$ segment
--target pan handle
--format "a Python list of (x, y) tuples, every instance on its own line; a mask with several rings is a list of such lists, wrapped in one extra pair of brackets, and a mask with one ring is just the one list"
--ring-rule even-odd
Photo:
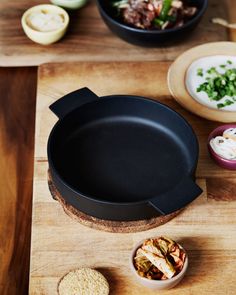
[(99, 97), (86, 87), (80, 89), (73, 92), (69, 93), (58, 100), (49, 106), (50, 110), (60, 119), (75, 109), (85, 104), (96, 100), (100, 98)]
[(149, 201), (149, 204), (154, 207), (157, 211), (163, 215), (166, 215), (178, 210), (186, 206), (198, 196), (202, 193), (202, 189), (197, 185), (191, 177), (184, 177), (181, 182), (170, 191), (160, 195), (160, 196), (154, 198)]

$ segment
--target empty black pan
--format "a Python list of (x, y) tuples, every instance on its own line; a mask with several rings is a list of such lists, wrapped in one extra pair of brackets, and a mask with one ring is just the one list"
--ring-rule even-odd
[(51, 132), (48, 142), (48, 157), (51, 176), (55, 186), (67, 203), (89, 215), (108, 220), (138, 220), (171, 213), (187, 205), (201, 193), (201, 189), (195, 184), (195, 172), (198, 156), (198, 143), (195, 135), (191, 127), (184, 118), (168, 107), (158, 102), (142, 97), (125, 95), (97, 96), (87, 88), (84, 88), (68, 94), (51, 105), (50, 109), (60, 118)]

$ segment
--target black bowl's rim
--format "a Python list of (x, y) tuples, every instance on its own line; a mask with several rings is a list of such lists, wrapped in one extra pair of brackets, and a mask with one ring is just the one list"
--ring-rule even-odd
[(145, 34), (149, 34), (153, 35), (157, 34), (158, 35), (162, 35), (168, 33), (172, 33), (179, 32), (185, 29), (186, 28), (191, 27), (191, 25), (197, 23), (201, 18), (204, 14), (208, 6), (208, 0), (203, 0), (203, 4), (202, 6), (196, 15), (191, 20), (187, 22), (182, 26), (177, 28), (173, 28), (162, 30), (147, 30), (135, 28), (124, 24), (111, 17), (104, 9), (101, 4), (101, 0), (96, 0), (99, 9), (101, 14), (105, 16), (110, 22), (117, 26), (123, 28), (121, 29), (127, 30), (131, 32)]
[[(131, 202), (115, 202), (104, 200), (99, 197), (84, 193), (70, 183), (68, 183), (58, 170), (54, 164), (52, 153), (53, 153), (52, 146), (52, 140), (55, 132), (64, 122), (69, 117), (70, 117), (73, 112), (76, 112), (77, 108), (71, 112), (61, 119), (59, 119), (53, 127), (49, 135), (47, 145), (47, 155), (49, 167), (51, 171), (59, 180), (66, 189), (73, 192), (73, 193), (91, 201), (94, 201), (100, 204), (113, 205), (124, 206), (137, 205), (149, 203), (150, 199), (143, 200)], [(179, 113), (167, 105), (161, 102), (152, 99), (147, 97), (135, 95), (123, 95), (115, 94), (113, 95), (101, 96), (100, 99), (120, 98), (125, 97), (137, 99), (144, 102), (148, 103), (152, 103), (159, 106), (164, 109), (172, 113), (179, 118), (182, 122), (190, 131), (192, 135), (193, 143), (195, 150), (195, 156), (193, 160), (192, 168), (188, 175), (190, 178), (196, 169), (199, 155), (199, 144), (197, 136), (193, 128), (189, 122)], [(87, 104), (92, 104), (95, 102), (91, 102)]]

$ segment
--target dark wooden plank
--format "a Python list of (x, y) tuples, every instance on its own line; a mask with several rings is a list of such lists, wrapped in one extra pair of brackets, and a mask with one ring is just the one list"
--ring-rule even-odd
[[(235, 191), (236, 183), (236, 178), (235, 178), (234, 178), (214, 177), (216, 178), (208, 178), (206, 179), (206, 183), (208, 194), (208, 198), (217, 201), (235, 201), (236, 199), (236, 189)], [(232, 177), (234, 176), (232, 172)]]
[(31, 214), (32, 194), (33, 161), (34, 133), (35, 99), (37, 72), (37, 68), (0, 68), (0, 209), (0, 295), (24, 295), (28, 293), (28, 283), (30, 248)]

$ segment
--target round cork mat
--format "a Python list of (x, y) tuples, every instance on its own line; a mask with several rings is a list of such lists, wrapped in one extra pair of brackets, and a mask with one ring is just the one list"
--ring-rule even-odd
[(123, 233), (138, 232), (148, 230), (159, 226), (164, 224), (173, 218), (178, 215), (181, 210), (176, 211), (173, 213), (163, 216), (154, 217), (149, 219), (134, 221), (117, 221), (105, 220), (94, 217), (86, 214), (75, 208), (66, 202), (60, 194), (53, 183), (51, 179), (50, 172), (48, 172), (48, 183), (49, 189), (53, 198), (59, 202), (63, 208), (65, 213), (73, 219), (77, 221), (83, 225), (99, 230), (116, 233)]

